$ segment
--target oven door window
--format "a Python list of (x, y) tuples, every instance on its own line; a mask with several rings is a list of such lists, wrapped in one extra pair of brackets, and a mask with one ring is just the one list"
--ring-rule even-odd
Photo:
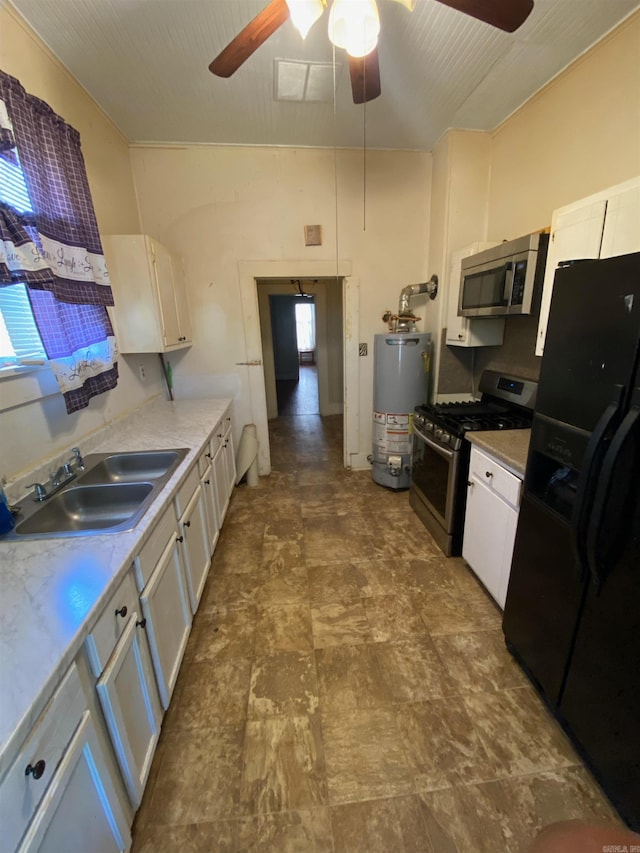
[(451, 460), (443, 457), (431, 447), (421, 438), (414, 433), (414, 439), (412, 477), (413, 483), (420, 491), (433, 510), (440, 518), (442, 524), (449, 529), (450, 525), (447, 515)]

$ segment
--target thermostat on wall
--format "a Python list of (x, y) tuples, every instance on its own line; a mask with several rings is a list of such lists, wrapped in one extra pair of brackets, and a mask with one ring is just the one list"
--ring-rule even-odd
[(308, 225), (304, 227), (305, 239), (305, 246), (315, 246), (322, 245), (321, 225)]

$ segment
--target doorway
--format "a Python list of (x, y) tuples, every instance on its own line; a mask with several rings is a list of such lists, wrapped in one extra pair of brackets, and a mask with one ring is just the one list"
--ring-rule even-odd
[[(265, 359), (265, 347), (270, 347), (270, 338), (264, 335), (260, 323), (259, 299), (265, 285), (275, 282), (286, 282), (289, 287), (292, 278), (302, 276), (330, 280), (336, 284), (338, 301), (341, 307), (341, 326), (335, 335), (340, 343), (339, 383), (341, 390), (338, 412), (344, 416), (343, 463), (346, 468), (367, 468), (366, 454), (360, 451), (359, 397), (360, 393), (358, 326), (359, 300), (359, 279), (352, 275), (351, 260), (330, 261), (297, 259), (274, 261), (264, 260), (239, 262), (238, 271), (245, 346), (245, 372), (238, 374), (241, 385), (246, 391), (247, 409), (240, 416), (256, 424), (258, 437), (258, 462), (260, 475), (267, 475), (271, 471), (266, 386), (269, 382), (269, 365)], [(321, 319), (319, 304), (316, 300), (318, 341), (317, 345), (319, 408), (323, 411), (324, 370), (320, 342)]]
[(342, 281), (333, 277), (321, 279), (257, 279), (257, 287), (267, 416), (269, 420), (285, 415), (308, 415), (317, 414), (324, 416), (342, 414), (344, 405), (343, 300)]
[(277, 410), (278, 416), (319, 415), (318, 371), (316, 360), (316, 326), (315, 295), (305, 292), (298, 279), (299, 293), (294, 296), (270, 294), (269, 299), (276, 390)]

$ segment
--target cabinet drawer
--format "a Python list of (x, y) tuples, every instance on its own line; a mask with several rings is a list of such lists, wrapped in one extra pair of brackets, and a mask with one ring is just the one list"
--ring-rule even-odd
[(177, 524), (174, 507), (170, 504), (158, 521), (154, 529), (134, 561), (136, 582), (140, 592), (145, 588), (160, 558), (166, 549), (169, 539), (173, 536), (177, 536)]
[(225, 423), (222, 419), (218, 424), (212, 434), (210, 439), (211, 453), (213, 457), (222, 443), (225, 429), (224, 430)]
[[(86, 700), (75, 663), (67, 673), (55, 694), (34, 726), (32, 731), (0, 785), (0, 825), (2, 829), (2, 851), (14, 851), (31, 820), (51, 781), (86, 707)], [(27, 767), (35, 768), (36, 776), (41, 768), (38, 762), (44, 763), (42, 775), (35, 779), (32, 772), (26, 773)]]
[(198, 458), (197, 463), (197, 467), (200, 478), (203, 475), (207, 468), (210, 463), (210, 459), (211, 455), (209, 444), (207, 444), (205, 448)]
[(199, 483), (199, 477), (198, 466), (194, 465), (188, 474), (183, 484), (179, 489), (175, 499), (176, 511), (179, 519), (183, 515), (185, 510)]
[(86, 646), (93, 674), (99, 677), (107, 662), (119, 638), (127, 626), (130, 615), (139, 609), (138, 602), (138, 596), (133, 579), (133, 573), (129, 571), (109, 600), (91, 633), (87, 637)]
[(470, 478), (474, 477), (483, 482), (493, 491), (517, 509), (519, 505), (522, 486), (522, 481), (515, 475), (503, 467), (495, 460), (473, 446), (470, 461)]

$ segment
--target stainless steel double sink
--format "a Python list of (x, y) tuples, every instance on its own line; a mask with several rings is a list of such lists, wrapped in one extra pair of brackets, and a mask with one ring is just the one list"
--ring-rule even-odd
[(48, 499), (40, 502), (29, 496), (19, 503), (15, 530), (1, 538), (17, 539), (23, 537), (62, 537), (126, 531), (132, 529), (142, 517), (188, 452), (185, 448), (176, 449), (97, 454), (88, 455), (84, 460), (84, 467), (70, 483)]

